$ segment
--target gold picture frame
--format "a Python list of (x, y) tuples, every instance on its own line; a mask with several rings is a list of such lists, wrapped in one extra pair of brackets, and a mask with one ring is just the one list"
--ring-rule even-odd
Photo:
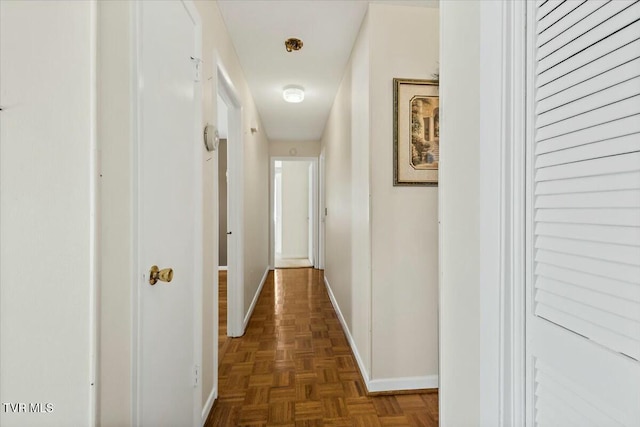
[(437, 80), (422, 80), (393, 78), (393, 99), (394, 123), (393, 156), (394, 186), (438, 186), (439, 150), (439, 84)]

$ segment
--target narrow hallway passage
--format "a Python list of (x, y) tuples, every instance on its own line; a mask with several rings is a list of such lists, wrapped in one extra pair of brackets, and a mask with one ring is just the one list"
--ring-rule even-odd
[(356, 426), (366, 427), (401, 426), (417, 426), (436, 427), (438, 423), (438, 393), (368, 396), (353, 355), (322, 281), (323, 271), (308, 268), (280, 270), (270, 272), (244, 336), (230, 341), (220, 364), (219, 373), (219, 396), (206, 423), (206, 427), (259, 426), (323, 426), (327, 427)]

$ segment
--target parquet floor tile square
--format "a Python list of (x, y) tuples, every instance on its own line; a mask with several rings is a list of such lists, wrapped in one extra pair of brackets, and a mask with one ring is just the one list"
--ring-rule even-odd
[(321, 402), (316, 400), (309, 400), (305, 401), (295, 402), (295, 414), (296, 420), (323, 419), (323, 410)]
[(226, 271), (220, 274), (220, 293), (219, 396), (207, 419), (205, 427), (438, 427), (438, 392), (376, 396), (369, 396), (350, 347), (324, 286), (322, 271), (310, 269), (287, 269), (270, 272), (243, 337), (233, 339), (226, 337)]

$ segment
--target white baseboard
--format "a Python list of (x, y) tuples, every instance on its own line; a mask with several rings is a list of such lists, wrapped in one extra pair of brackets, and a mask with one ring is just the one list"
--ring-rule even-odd
[(308, 254), (281, 254), (276, 258), (285, 259), (307, 259), (309, 258)]
[(348, 327), (329, 283), (325, 275), (324, 277), (324, 282), (330, 298), (332, 304), (336, 312), (345, 334), (356, 359), (359, 369), (368, 389), (368, 383), (370, 382), (369, 375), (361, 358), (354, 340)]
[(264, 273), (259, 286), (255, 294), (250, 306), (244, 319), (241, 336), (243, 336), (251, 316), (255, 308), (258, 299), (262, 289), (266, 281), (270, 268), (271, 267), (267, 266)]
[(438, 380), (438, 375), (428, 375), (430, 376), (414, 377), (406, 377), (383, 379), (376, 379), (368, 381), (367, 388), (369, 392), (381, 392), (405, 390), (424, 389), (431, 389), (438, 388), (439, 381)]
[(381, 392), (407, 390), (427, 389), (438, 388), (439, 384), (438, 375), (433, 375), (418, 377), (405, 377), (382, 379), (370, 379), (369, 375), (359, 354), (357, 347), (345, 320), (329, 283), (325, 275), (324, 282), (326, 287), (331, 301), (356, 359), (359, 369), (364, 380), (368, 392)]
[(202, 422), (201, 424), (203, 427), (211, 410), (216, 399), (217, 395), (217, 391), (215, 387), (211, 389), (211, 391), (202, 411)]
[(219, 266), (218, 270), (221, 271), (227, 271), (228, 269), (228, 267), (226, 266)]

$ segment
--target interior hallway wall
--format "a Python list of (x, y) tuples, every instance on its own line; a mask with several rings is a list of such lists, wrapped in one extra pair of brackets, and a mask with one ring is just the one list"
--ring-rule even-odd
[(393, 78), (431, 79), (439, 66), (439, 13), (437, 8), (371, 4), (364, 20), (327, 123), (321, 143), (326, 160), (326, 251), (325, 276), (352, 338), (355, 353), (370, 391), (438, 387), (438, 187), (393, 187)]
[(372, 332), (372, 352), (373, 356), (372, 379), (414, 378), (414, 387), (437, 387), (438, 361), (438, 187), (393, 187), (393, 78), (433, 79), (432, 74), (438, 71), (439, 53), (439, 9), (430, 7), (412, 7), (383, 4), (370, 4), (371, 29), (370, 100), (371, 133), (370, 143), (372, 243)]
[(371, 268), (369, 189), (369, 74), (370, 24), (368, 13), (363, 21), (335, 99), (321, 140), (321, 144), (325, 159), (325, 204), (327, 213), (325, 217), (325, 277), (340, 315), (343, 319), (351, 339), (351, 345), (367, 382), (371, 371)]
[(269, 144), (270, 157), (318, 157), (320, 153), (320, 141), (292, 141), (272, 140)]
[[(244, 319), (269, 264), (268, 208), (269, 178), (268, 164), (269, 144), (242, 69), (216, 1), (193, 1), (202, 19), (203, 31), (202, 57), (203, 63), (203, 125), (217, 122), (217, 92), (218, 76), (214, 64), (216, 60), (221, 61), (234, 85), (242, 105), (242, 140), (244, 168), (243, 201), (244, 205), (244, 256), (242, 261), (244, 274)], [(213, 264), (206, 264), (204, 273), (203, 328), (203, 403), (208, 401), (213, 385), (214, 375), (217, 375), (213, 360), (214, 342), (214, 322), (217, 317), (218, 262), (219, 258), (217, 244), (219, 240), (218, 227), (213, 228), (214, 218), (218, 212), (218, 195), (217, 174), (220, 153), (216, 150), (205, 157), (203, 166), (205, 234), (204, 260), (214, 260)], [(249, 123), (256, 123), (260, 132), (253, 134), (249, 129)]]

